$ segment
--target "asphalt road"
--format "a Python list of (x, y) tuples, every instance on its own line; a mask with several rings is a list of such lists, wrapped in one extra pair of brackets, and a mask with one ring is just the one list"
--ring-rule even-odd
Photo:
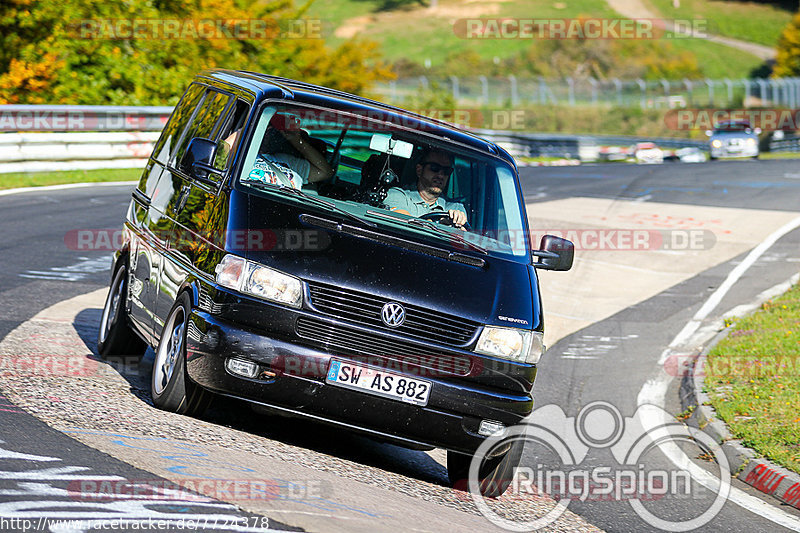
[[(534, 397), (538, 408), (554, 404), (573, 418), (594, 402), (605, 402), (623, 417), (633, 417), (642, 387), (657, 375), (659, 356), (712, 292), (743, 259), (744, 254), (710, 268), (639, 303), (564, 338), (550, 348), (540, 366)], [(707, 206), (761, 210), (800, 211), (800, 170), (794, 162), (766, 161), (733, 161), (691, 165), (606, 165), (522, 170), (523, 188), (530, 202), (548, 202), (554, 199), (579, 197), (608, 198), (621, 202), (653, 202), (698, 206), (698, 214)], [(800, 231), (793, 231), (777, 242), (762, 258), (753, 265), (718, 305), (707, 322), (739, 305), (751, 301), (761, 292), (795, 275), (800, 267)], [(584, 503), (574, 498), (569, 507), (593, 524), (609, 531), (636, 531), (659, 530), (638, 516), (624, 497), (618, 502), (590, 496)], [(710, 506), (715, 495), (692, 482), (690, 494), (668, 492), (645, 505), (654, 515), (676, 523), (701, 516)], [(777, 523), (728, 501), (703, 531), (782, 531)], [(625, 471), (610, 455), (603, 435), (577, 467), (590, 470), (599, 466)], [(675, 415), (681, 412), (679, 392), (680, 379), (673, 380), (667, 393), (665, 409)], [(646, 470), (677, 471), (675, 466), (658, 453), (645, 458)], [(547, 461), (545, 450), (528, 448), (522, 464), (536, 465)], [(735, 479), (732, 486), (758, 499), (761, 494)], [(703, 454), (699, 448), (686, 447), (686, 452), (692, 459)], [(707, 461), (695, 461), (698, 465), (718, 473)], [(561, 462), (552, 460), (548, 467), (557, 470)], [(797, 511), (782, 505), (782, 509), (798, 517)], [(546, 284), (548, 279), (543, 275), (539, 283)], [(675, 261), (681, 262), (681, 254), (675, 254)], [(631, 265), (640, 264), (633, 255)], [(539, 469), (549, 471), (547, 464)], [(714, 254), (713, 248), (703, 253)], [(614, 283), (607, 288), (614, 292)]]
[[(658, 369), (658, 356), (739, 261), (742, 255), (707, 269), (639, 303), (565, 337), (549, 349), (542, 364), (535, 390), (536, 407), (553, 406), (563, 410), (567, 417), (575, 417), (590, 403), (603, 400), (624, 417), (633, 416), (639, 392)], [(76, 228), (118, 228), (130, 197), (124, 188), (113, 186), (0, 196), (0, 247), (4, 268), (0, 270), (0, 338), (53, 303), (101, 288), (108, 284), (109, 253), (71, 250), (65, 242), (65, 233)], [(523, 189), (529, 202), (536, 203), (577, 197), (690, 205), (699, 207), (731, 207), (758, 210), (800, 211), (800, 168), (792, 161), (741, 161), (689, 165), (671, 164), (648, 166), (614, 164), (563, 168), (526, 168), (521, 170)], [(55, 432), (0, 397), (1, 449), (62, 459), (63, 464), (90, 467), (94, 473), (139, 479), (152, 476)], [(753, 299), (757, 294), (798, 272), (800, 232), (795, 231), (782, 238), (740, 280), (713, 311), (712, 317)], [(640, 531), (653, 527), (634, 513), (629, 501), (614, 502), (588, 497), (585, 502), (571, 501), (569, 507), (594, 524), (609, 531)], [(707, 506), (709, 495), (691, 482), (690, 495), (665, 495), (645, 504), (655, 515), (678, 522), (700, 515)], [(704, 529), (731, 531), (779, 530), (777, 524), (730, 501)], [(604, 435), (597, 435), (580, 467), (609, 465), (609, 447), (598, 443)], [(675, 470), (674, 466), (654, 451), (638, 471)], [(8, 492), (13, 476), (0, 475), (0, 518), (4, 505), (24, 498)], [(547, 456), (529, 448), (522, 463), (535, 470), (547, 462)], [(666, 409), (674, 414), (680, 412), (676, 379), (666, 394)], [(418, 465), (410, 459), (403, 473), (413, 478)], [(431, 479), (439, 474), (420, 469), (419, 479)], [(699, 455), (689, 444), (681, 448), (694, 459)], [(734, 488), (752, 494), (752, 490), (734, 481)], [(707, 462), (694, 460), (701, 467), (714, 469)], [(602, 422), (602, 409), (592, 416)], [(557, 460), (548, 465), (557, 470)], [(540, 280), (546, 285), (549, 273)]]

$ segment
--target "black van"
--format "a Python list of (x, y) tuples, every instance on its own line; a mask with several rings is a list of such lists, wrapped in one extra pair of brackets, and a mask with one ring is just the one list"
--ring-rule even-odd
[[(416, 449), (446, 448), (451, 482), (466, 479), (472, 455), (483, 441), (521, 422), (533, 407), (531, 392), (543, 346), (543, 319), (536, 269), (568, 270), (572, 265), (573, 244), (552, 236), (544, 237), (538, 251), (532, 248), (516, 166), (511, 156), (497, 145), (443, 123), (373, 101), (310, 84), (256, 73), (213, 70), (197, 75), (174, 110), (132, 196), (124, 226), (123, 246), (115, 255), (111, 287), (103, 312), (97, 347), (102, 356), (143, 354), (148, 344), (155, 350), (152, 384), (152, 401), (160, 408), (189, 415), (201, 413), (214, 395), (234, 397), (279, 413), (310, 418)], [(482, 493), (496, 496), (504, 491), (522, 452), (518, 442), (496, 447), (477, 469)]]

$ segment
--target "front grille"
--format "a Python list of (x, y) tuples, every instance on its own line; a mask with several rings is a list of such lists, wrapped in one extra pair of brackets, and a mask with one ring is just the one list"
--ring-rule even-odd
[(407, 372), (414, 372), (416, 368), (423, 369), (423, 375), (454, 375), (465, 376), (470, 374), (472, 367), (472, 358), (457, 354), (433, 353), (428, 349), (409, 342), (390, 339), (378, 334), (360, 331), (356, 329), (327, 323), (321, 320), (301, 317), (296, 322), (296, 333), (306, 344), (332, 354), (367, 363)]
[(404, 323), (400, 326), (391, 328), (385, 325), (381, 318), (381, 310), (390, 300), (359, 292), (316, 283), (309, 283), (311, 303), (315, 309), (324, 314), (367, 326), (391, 331), (404, 336), (449, 345), (464, 346), (472, 339), (479, 325), (473, 322), (449, 315), (430, 311), (418, 306), (402, 304), (406, 310)]

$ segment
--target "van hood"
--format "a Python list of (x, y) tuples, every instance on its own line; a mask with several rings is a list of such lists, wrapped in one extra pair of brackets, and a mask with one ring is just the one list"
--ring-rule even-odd
[[(248, 246), (245, 254), (248, 259), (298, 277), (307, 282), (333, 285), (459, 317), (479, 323), (539, 330), (542, 326), (537, 283), (532, 268), (523, 263), (464, 250), (456, 250), (444, 240), (433, 238), (424, 240), (425, 245), (485, 260), (482, 267), (463, 263), (414, 249), (413, 243), (420, 242), (419, 237), (374, 221), (378, 227), (368, 227), (330, 210), (274, 196), (267, 198), (247, 193), (247, 219), (238, 221), (246, 227), (266, 235), (263, 246)], [(380, 238), (387, 235), (407, 239), (408, 245), (383, 243)], [(340, 228), (333, 229), (319, 221), (330, 221), (343, 224)]]

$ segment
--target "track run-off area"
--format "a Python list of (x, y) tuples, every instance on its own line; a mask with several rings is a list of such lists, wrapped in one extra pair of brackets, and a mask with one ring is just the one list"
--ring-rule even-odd
[[(567, 273), (540, 272), (547, 345), (534, 389), (536, 409), (529, 423), (534, 435), (555, 435), (558, 443), (530, 440), (521, 465), (538, 487), (541, 476), (563, 473), (560, 505), (529, 492), (523, 482), (481, 512), (469, 494), (448, 487), (444, 453), (411, 451), (314, 423), (259, 414), (243, 403), (221, 399), (199, 420), (155, 410), (149, 399), (151, 351), (142, 359), (107, 363), (96, 356), (96, 333), (109, 280), (110, 252), (74, 249), (66, 235), (75, 230), (120, 228), (132, 187), (125, 184), (48, 189), (0, 195), (0, 243), (4, 267), (0, 272), (0, 515), (0, 530), (69, 530), (60, 520), (85, 519), (71, 530), (93, 530), (88, 520), (120, 519), (119, 530), (133, 529), (138, 520), (155, 519), (176, 530), (191, 522), (204, 530), (409, 531), (499, 530), (504, 523), (560, 531), (655, 531), (666, 530), (759, 531), (800, 530), (800, 514), (723, 475), (725, 471), (674, 422), (681, 409), (679, 390), (683, 367), (718, 330), (723, 317), (794, 276), (800, 268), (800, 173), (793, 161), (732, 161), (700, 164), (626, 165), (521, 168), (520, 172), (535, 244), (543, 233), (559, 234), (576, 242), (575, 266)], [(640, 436), (661, 426), (673, 432), (660, 447), (648, 448)], [(649, 499), (630, 496), (631, 483), (649, 486)], [(570, 488), (569, 472), (585, 472)]]

